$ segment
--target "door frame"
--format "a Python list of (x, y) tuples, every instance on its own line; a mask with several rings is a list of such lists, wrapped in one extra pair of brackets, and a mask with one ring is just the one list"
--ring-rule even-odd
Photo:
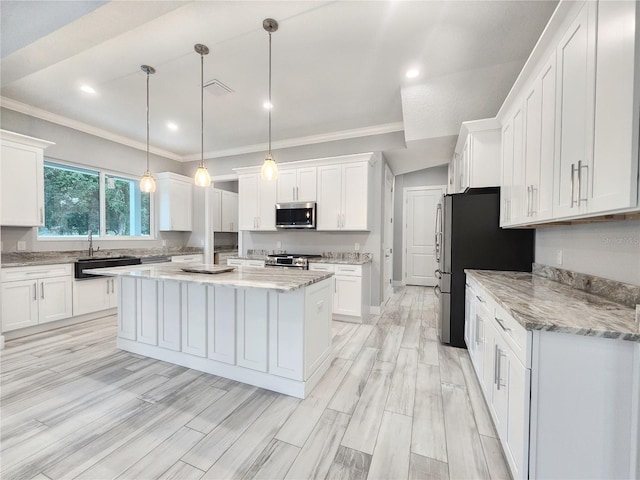
[(402, 216), (403, 220), (402, 233), (402, 285), (407, 285), (406, 280), (407, 268), (406, 270), (407, 247), (407, 235), (406, 235), (408, 226), (407, 219), (408, 193), (412, 191), (422, 191), (439, 190), (443, 196), (447, 190), (447, 185), (430, 185), (426, 186), (408, 187), (403, 188), (403, 206), (402, 210), (403, 212)]
[[(381, 253), (382, 272), (381, 285), (382, 283), (381, 302), (384, 306), (389, 301), (393, 294), (393, 288), (394, 284), (393, 277), (393, 264), (394, 254), (393, 250), (394, 238), (394, 229), (395, 225), (394, 221), (395, 203), (395, 176), (389, 165), (385, 162), (384, 179), (384, 195), (382, 208), (383, 212), (383, 219)], [(389, 246), (391, 258), (390, 275), (391, 282), (390, 293), (388, 297), (385, 296), (389, 293), (389, 288), (386, 284), (386, 279), (387, 275), (385, 257), (385, 241), (389, 240)], [(390, 218), (386, 218), (385, 206), (387, 190), (387, 178), (390, 174), (391, 180), (391, 188), (390, 197), (391, 203)], [(386, 238), (385, 229), (386, 225), (389, 220), (391, 233), (389, 239)]]

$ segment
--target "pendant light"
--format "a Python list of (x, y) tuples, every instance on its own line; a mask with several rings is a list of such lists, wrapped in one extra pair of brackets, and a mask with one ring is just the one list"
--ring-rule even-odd
[(271, 96), (271, 37), (272, 33), (278, 30), (278, 21), (268, 18), (263, 21), (263, 28), (269, 33), (269, 60), (268, 97), (268, 151), (261, 170), (261, 177), (265, 180), (275, 180), (278, 176), (278, 171), (277, 166), (272, 157), (271, 146), (271, 113), (273, 106)]
[(201, 159), (200, 164), (195, 174), (194, 181), (197, 186), (204, 187), (209, 187), (211, 184), (211, 178), (209, 172), (204, 164), (203, 129), (204, 128), (203, 113), (204, 108), (203, 103), (204, 82), (203, 79), (203, 61), (204, 55), (208, 55), (209, 51), (208, 47), (202, 44), (196, 44), (194, 47), (195, 51), (201, 56)]
[(147, 125), (146, 132), (147, 136), (146, 151), (146, 170), (140, 182), (140, 189), (142, 192), (149, 193), (155, 192), (156, 188), (156, 183), (150, 171), (149, 162), (149, 128), (150, 124), (149, 117), (149, 76), (155, 73), (155, 69), (153, 67), (146, 65), (141, 65), (141, 70), (146, 73), (146, 95), (147, 101), (146, 105)]

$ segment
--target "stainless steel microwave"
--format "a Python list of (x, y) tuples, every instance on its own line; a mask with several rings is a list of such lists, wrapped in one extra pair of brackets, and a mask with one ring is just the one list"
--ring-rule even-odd
[(298, 202), (296, 203), (280, 203), (276, 204), (276, 228), (283, 229), (316, 229), (316, 202)]

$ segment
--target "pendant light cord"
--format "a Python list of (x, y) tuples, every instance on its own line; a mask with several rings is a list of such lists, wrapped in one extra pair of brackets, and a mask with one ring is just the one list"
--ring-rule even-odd
[(204, 140), (203, 141), (204, 135), (203, 130), (204, 126), (203, 115), (204, 108), (203, 103), (203, 90), (204, 86), (203, 75), (203, 60), (204, 56), (201, 52), (201, 162), (200, 166), (204, 168), (204, 161), (203, 156), (204, 152), (203, 148)]
[(268, 115), (268, 153), (271, 158), (271, 112), (273, 107), (271, 98), (271, 79), (272, 71), (271, 66), (272, 62), (271, 57), (272, 47), (271, 49), (272, 34), (273, 33), (269, 32), (269, 62), (268, 85), (269, 104)]
[(151, 72), (147, 71), (146, 85), (147, 93), (146, 111), (147, 119), (147, 128), (146, 132), (147, 136), (147, 147), (146, 152), (147, 174), (150, 171), (149, 166), (149, 141), (150, 131), (149, 108), (149, 76)]

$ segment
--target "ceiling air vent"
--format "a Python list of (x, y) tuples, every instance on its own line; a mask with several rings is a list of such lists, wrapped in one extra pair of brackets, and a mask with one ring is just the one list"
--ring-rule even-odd
[(227, 95), (235, 91), (217, 79), (214, 79), (207, 82), (203, 85), (204, 90), (218, 97)]

